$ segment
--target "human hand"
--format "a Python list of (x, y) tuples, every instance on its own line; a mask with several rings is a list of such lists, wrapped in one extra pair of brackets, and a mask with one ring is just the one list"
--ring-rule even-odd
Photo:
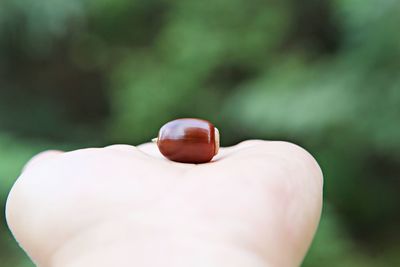
[(116, 145), (104, 148), (91, 148), (64, 153), (52, 151), (39, 154), (30, 161), (13, 187), (8, 198), (6, 210), (9, 227), (20, 244), (38, 266), (51, 267), (109, 266), (174, 267), (286, 267), (299, 266), (310, 244), (319, 220), (322, 203), (322, 174), (315, 160), (304, 149), (289, 143), (252, 140), (243, 142), (232, 147), (222, 149), (211, 163), (197, 165), (172, 162), (162, 158), (155, 144), (144, 144), (137, 147), (125, 145)]

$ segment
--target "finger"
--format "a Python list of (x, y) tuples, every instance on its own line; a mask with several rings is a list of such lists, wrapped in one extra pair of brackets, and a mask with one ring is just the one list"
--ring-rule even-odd
[(165, 158), (161, 153), (158, 148), (156, 143), (152, 142), (148, 142), (150, 143), (144, 143), (140, 145), (137, 146), (138, 149), (144, 153), (145, 153), (151, 156), (156, 158), (160, 158), (165, 159)]
[(104, 149), (113, 151), (126, 156), (136, 157), (147, 158), (159, 158), (158, 156), (153, 153), (155, 152), (146, 149), (142, 149), (141, 146), (142, 145), (136, 146), (124, 144), (118, 144), (114, 145), (111, 145), (104, 148)]
[(48, 150), (40, 153), (31, 158), (25, 165), (23, 168), (23, 172), (29, 169), (38, 164), (53, 158), (58, 155), (63, 153), (63, 151), (57, 150)]
[[(264, 243), (268, 248), (268, 258), (279, 266), (299, 266), (311, 242), (318, 225), (322, 206), (322, 196), (323, 178), (321, 170), (315, 159), (304, 149), (296, 145), (286, 142), (251, 140), (243, 143), (232, 149), (238, 152), (229, 154), (224, 161), (219, 162), (221, 168), (227, 167), (223, 165), (236, 163), (236, 172), (247, 173), (251, 178), (264, 173), (265, 184), (263, 190), (266, 194), (270, 195), (268, 204), (265, 208), (270, 219), (269, 230), (265, 236)], [(252, 158), (259, 158), (250, 169), (240, 170), (238, 162), (245, 162)]]
[(115, 144), (113, 145), (112, 145), (104, 147), (104, 149), (109, 150), (111, 150), (115, 152), (119, 152), (127, 154), (132, 154), (134, 155), (141, 154), (141, 151), (135, 146), (124, 144)]
[(106, 147), (107, 149), (111, 149), (115, 151), (120, 151), (118, 152), (126, 153), (132, 155), (137, 155), (156, 160), (153, 163), (157, 162), (158, 163), (166, 164), (172, 167), (177, 167), (182, 169), (186, 169), (190, 168), (193, 164), (180, 163), (178, 162), (171, 161), (164, 157), (159, 150), (156, 144), (152, 142), (148, 142), (150, 143), (145, 143), (137, 146), (125, 145), (114, 145)]
[(232, 154), (236, 153), (242, 149), (243, 149), (254, 146), (256, 142), (261, 141), (261, 142), (265, 142), (267, 141), (257, 140), (246, 140), (235, 145), (227, 147), (222, 147), (219, 149), (219, 153), (213, 158), (213, 161), (215, 161), (226, 158), (227, 157)]
[(112, 145), (105, 147), (105, 149), (109, 149), (115, 151), (132, 154), (134, 152), (136, 152), (146, 156), (149, 156), (155, 158), (164, 158), (161, 153), (160, 153), (156, 144), (151, 142), (147, 143), (146, 143), (136, 146), (128, 145), (124, 144), (120, 144)]
[[(176, 194), (181, 198), (191, 199), (190, 206), (194, 209), (206, 206), (210, 209), (231, 218), (232, 223), (249, 222), (250, 228), (244, 227), (242, 234), (251, 249), (255, 251), (272, 266), (299, 266), (310, 244), (317, 227), (321, 213), (322, 201), (322, 173), (315, 159), (304, 149), (296, 145), (286, 142), (251, 140), (240, 143), (235, 146), (221, 149), (221, 155), (212, 164), (199, 164), (191, 171), (186, 172), (187, 177), (193, 176), (193, 180), (202, 177), (201, 182), (191, 184), (193, 188), (185, 186), (177, 188)], [(197, 192), (202, 192), (202, 197), (191, 197)]]

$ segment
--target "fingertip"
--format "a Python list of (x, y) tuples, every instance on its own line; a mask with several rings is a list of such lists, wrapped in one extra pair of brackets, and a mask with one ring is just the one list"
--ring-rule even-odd
[(65, 152), (58, 150), (48, 150), (39, 153), (32, 157), (25, 165), (22, 170), (22, 172), (23, 172), (29, 169), (38, 164), (46, 161), (55, 157), (56, 156), (61, 154)]
[(270, 155), (275, 154), (285, 158), (289, 161), (293, 161), (305, 166), (308, 171), (322, 189), (323, 183), (323, 173), (321, 168), (314, 156), (308, 151), (304, 148), (297, 144), (286, 141), (274, 141), (268, 140), (254, 139), (244, 141), (232, 147), (234, 152), (245, 149), (249, 149), (257, 151), (257, 153)]
[(323, 173), (321, 168), (316, 159), (308, 150), (301, 146), (290, 142), (282, 141), (278, 141), (280, 142), (276, 142), (278, 146), (280, 146), (282, 150), (287, 152), (288, 155), (292, 154), (291, 155), (295, 158), (296, 158), (303, 163), (306, 168), (309, 171), (311, 178), (312, 176), (322, 190), (323, 184)]

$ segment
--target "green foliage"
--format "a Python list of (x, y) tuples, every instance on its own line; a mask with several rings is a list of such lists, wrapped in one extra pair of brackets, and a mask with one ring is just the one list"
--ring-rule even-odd
[[(400, 259), (395, 240), (400, 237), (398, 212), (400, 160), (400, 37), (398, 29), (400, 24), (400, 2), (391, 0), (373, 1), (342, 0), (326, 1), (310, 0), (300, 1), (220, 0), (209, 2), (190, 0), (162, 1), (95, 0), (47, 1), (21, 0), (3, 0), (0, 4), (0, 188), (2, 204), (22, 165), (36, 152), (53, 147), (68, 148), (124, 142), (134, 144), (150, 140), (165, 121), (178, 117), (202, 117), (215, 122), (222, 134), (222, 145), (230, 145), (247, 138), (282, 139), (298, 142), (315, 155), (322, 166), (325, 178), (325, 195), (329, 208), (323, 213), (321, 226), (304, 266), (398, 266)], [(5, 266), (29, 266), (4, 227), (0, 241)]]
[(400, 264), (400, 260), (397, 254), (398, 246), (393, 246), (392, 250), (382, 255), (372, 254), (360, 247), (353, 241), (349, 237), (344, 225), (338, 219), (337, 215), (329, 205), (326, 205), (324, 211), (324, 215), (321, 220), (320, 226), (316, 236), (308, 254), (304, 261), (303, 266), (314, 267), (324, 266), (335, 267), (354, 267), (393, 266), (397, 266)]

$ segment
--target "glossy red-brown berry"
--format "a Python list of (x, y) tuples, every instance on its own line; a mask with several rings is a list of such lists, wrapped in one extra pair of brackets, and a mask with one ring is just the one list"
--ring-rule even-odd
[(157, 140), (157, 145), (161, 153), (170, 160), (185, 163), (204, 163), (208, 162), (218, 153), (219, 145), (219, 133), (217, 128), (215, 128), (213, 124), (206, 120), (190, 118), (185, 118), (181, 119), (177, 119), (169, 122), (162, 126), (159, 132)]

